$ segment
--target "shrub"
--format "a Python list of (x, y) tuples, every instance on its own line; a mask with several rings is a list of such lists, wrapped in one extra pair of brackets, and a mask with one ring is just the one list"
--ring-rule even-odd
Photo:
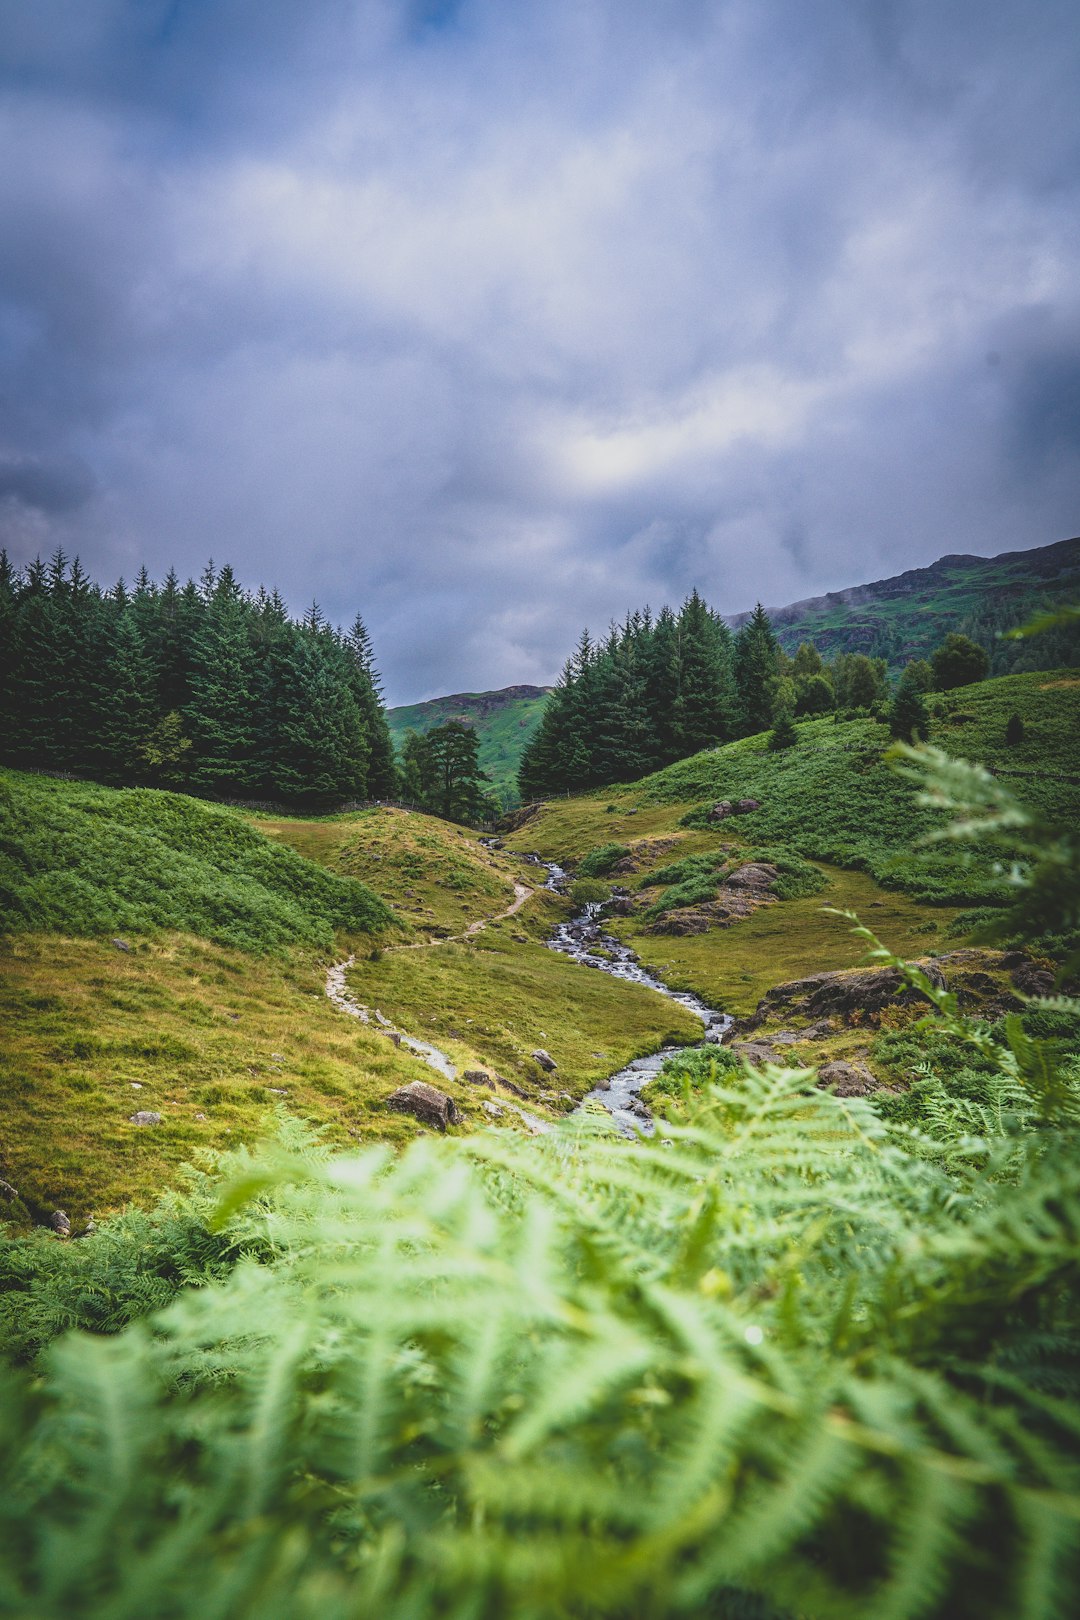
[(577, 878), (570, 884), (570, 896), (575, 905), (580, 906), (595, 904), (603, 904), (611, 898), (611, 886), (598, 879), (590, 878)]
[(582, 858), (577, 867), (577, 875), (583, 877), (597, 878), (609, 875), (619, 861), (630, 854), (629, 846), (616, 843), (609, 843), (593, 849)]

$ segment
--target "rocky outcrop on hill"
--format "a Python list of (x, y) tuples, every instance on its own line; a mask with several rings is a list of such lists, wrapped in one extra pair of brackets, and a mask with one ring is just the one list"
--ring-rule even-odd
[[(888, 1007), (926, 1004), (922, 993), (908, 985), (897, 969), (855, 968), (817, 974), (777, 985), (765, 994), (754, 1013), (739, 1026), (749, 1032), (773, 1020), (804, 1019), (811, 1023), (826, 1021), (859, 1022), (874, 1018)], [(994, 1018), (1023, 1006), (1019, 995), (1046, 994), (1054, 987), (1051, 968), (1033, 961), (1025, 952), (965, 948), (930, 959), (921, 959), (916, 963), (935, 987), (956, 992), (961, 1007)]]
[(706, 933), (711, 929), (727, 927), (749, 916), (762, 905), (775, 903), (776, 895), (772, 892), (779, 874), (776, 867), (766, 862), (746, 862), (727, 874), (718, 888), (716, 899), (663, 912), (645, 930), (652, 934), (684, 937)]
[(452, 1098), (443, 1092), (423, 1081), (414, 1081), (394, 1092), (387, 1100), (386, 1105), (389, 1109), (411, 1114), (422, 1123), (444, 1130), (458, 1119), (458, 1112)]

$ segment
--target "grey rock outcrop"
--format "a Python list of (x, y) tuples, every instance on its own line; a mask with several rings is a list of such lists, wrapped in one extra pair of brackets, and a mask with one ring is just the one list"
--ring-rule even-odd
[(838, 1097), (859, 1097), (868, 1095), (879, 1087), (875, 1076), (864, 1066), (841, 1060), (835, 1060), (824, 1065), (819, 1069), (817, 1084), (823, 1088), (829, 1087)]
[(445, 1093), (423, 1081), (414, 1081), (394, 1092), (387, 1100), (386, 1106), (392, 1110), (411, 1114), (422, 1123), (444, 1130), (459, 1117), (454, 1101)]

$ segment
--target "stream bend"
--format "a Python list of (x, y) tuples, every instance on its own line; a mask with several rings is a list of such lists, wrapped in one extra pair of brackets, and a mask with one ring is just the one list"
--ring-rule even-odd
[[(701, 1046), (719, 1043), (733, 1022), (732, 1017), (713, 1008), (692, 992), (671, 990), (657, 975), (643, 965), (631, 948), (602, 928), (600, 904), (587, 904), (578, 914), (557, 926), (546, 945), (581, 965), (630, 983), (638, 983), (685, 1007), (702, 1021), (705, 1032)], [(668, 1046), (658, 1052), (634, 1060), (592, 1089), (584, 1100), (598, 1102), (610, 1112), (622, 1135), (652, 1134), (653, 1122), (639, 1092), (657, 1074), (673, 1052), (695, 1048)], [(336, 1009), (369, 1025), (374, 1021), (388, 1038), (407, 1048), (445, 1079), (455, 1080), (458, 1071), (449, 1056), (431, 1043), (397, 1029), (378, 1009), (370, 1010), (354, 1000), (346, 985), (346, 972), (355, 962), (354, 954), (328, 968), (324, 992)], [(528, 863), (546, 869), (545, 889), (564, 894), (570, 878), (563, 868), (534, 854), (523, 857)], [(551, 1128), (545, 1123), (504, 1101), (533, 1128)], [(531, 891), (522, 894), (517, 886), (516, 901), (510, 912), (516, 911)]]

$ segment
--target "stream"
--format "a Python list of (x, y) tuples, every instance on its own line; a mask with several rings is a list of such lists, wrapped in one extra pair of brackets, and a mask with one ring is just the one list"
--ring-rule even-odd
[[(556, 928), (546, 945), (581, 965), (651, 989), (682, 1006), (699, 1018), (705, 1028), (702, 1045), (719, 1043), (733, 1018), (712, 1008), (693, 993), (673, 990), (641, 963), (631, 948), (603, 929), (600, 904), (592, 903)], [(655, 1127), (640, 1092), (673, 1053), (695, 1048), (668, 1046), (653, 1054), (636, 1059), (598, 1084), (583, 1100), (596, 1102), (607, 1108), (622, 1135), (651, 1134)], [(367, 1024), (374, 1020), (389, 1037), (412, 1052), (445, 1079), (455, 1079), (457, 1071), (450, 1057), (436, 1046), (397, 1029), (377, 1008), (370, 1011), (355, 1001), (346, 987), (346, 973), (355, 958), (331, 966), (326, 978), (326, 996), (338, 1010)], [(570, 878), (563, 868), (534, 854), (521, 857), (530, 865), (543, 868), (547, 874), (543, 887), (555, 893), (566, 893)], [(519, 1114), (531, 1130), (546, 1130), (551, 1126), (502, 1098), (499, 1104)], [(520, 897), (510, 911), (516, 911), (522, 902)]]
[[(718, 1044), (733, 1022), (732, 1017), (709, 1006), (693, 993), (673, 990), (639, 960), (631, 948), (603, 929), (600, 904), (591, 903), (569, 920), (558, 925), (548, 942), (548, 948), (566, 955), (579, 964), (646, 987), (685, 1007), (702, 1021), (706, 1032), (702, 1044)], [(584, 1099), (598, 1102), (609, 1110), (623, 1135), (631, 1136), (637, 1132), (652, 1133), (653, 1124), (639, 1093), (658, 1074), (665, 1061), (677, 1051), (694, 1048), (670, 1046), (633, 1061), (598, 1084)], [(529, 862), (547, 869), (545, 887), (555, 892), (565, 892), (569, 875), (557, 864), (543, 861), (537, 856), (526, 856)]]

